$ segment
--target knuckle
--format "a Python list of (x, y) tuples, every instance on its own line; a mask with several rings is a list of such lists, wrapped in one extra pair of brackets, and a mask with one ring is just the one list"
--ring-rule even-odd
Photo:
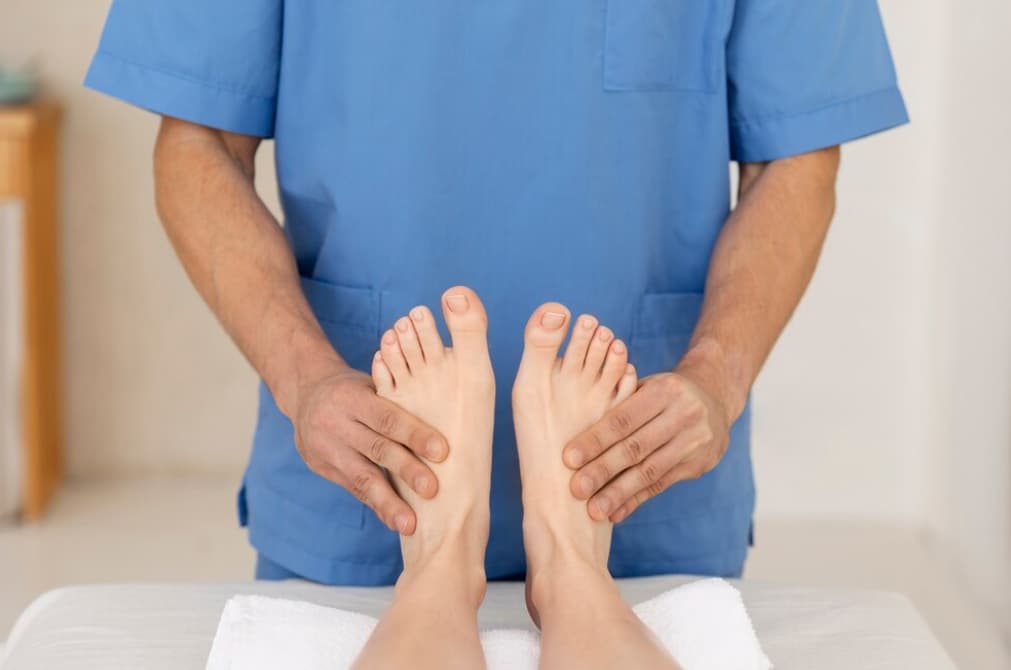
[(370, 459), (374, 462), (383, 465), (388, 454), (389, 444), (388, 440), (380, 436), (376, 436), (371, 442), (368, 448), (368, 454)]
[(610, 416), (609, 423), (610, 429), (616, 433), (625, 434), (632, 428), (632, 420), (628, 413), (624, 411), (617, 411)]
[(681, 379), (674, 375), (669, 375), (663, 378), (663, 390), (670, 395), (678, 395), (684, 390), (684, 385)]
[(644, 463), (639, 469), (639, 475), (643, 488), (647, 487), (655, 483), (658, 479), (658, 470), (655, 464), (651, 463)]
[(649, 499), (657, 496), (664, 491), (666, 487), (663, 482), (655, 481), (645, 488), (646, 495), (645, 499)]
[(369, 505), (369, 494), (374, 482), (374, 476), (368, 472), (362, 472), (357, 474), (352, 478), (350, 491), (358, 501)]
[(644, 450), (643, 444), (639, 438), (631, 437), (623, 441), (623, 449), (626, 456), (630, 462), (638, 462), (642, 457)]
[(395, 412), (391, 408), (382, 409), (377, 417), (377, 426), (378, 432), (388, 435), (392, 434), (398, 426), (398, 420)]
[(706, 414), (706, 409), (702, 402), (697, 399), (691, 399), (684, 405), (684, 414), (688, 421), (694, 423), (704, 419)]

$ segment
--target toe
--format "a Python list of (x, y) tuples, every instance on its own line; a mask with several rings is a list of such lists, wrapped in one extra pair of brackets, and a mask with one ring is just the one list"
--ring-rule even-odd
[(403, 353), (400, 346), (399, 340), (395, 331), (391, 329), (383, 335), (380, 349), (384, 362), (392, 374), (395, 384), (399, 385), (403, 383), (411, 376)]
[(383, 360), (382, 352), (376, 352), (372, 365), (372, 375), (377, 391), (381, 395), (387, 395), (393, 391), (394, 385), (392, 374)]
[(599, 326), (589, 345), (583, 369), (585, 374), (596, 379), (600, 373), (603, 364), (608, 351), (614, 338), (613, 332), (605, 326)]
[(616, 405), (622, 402), (634, 393), (638, 386), (638, 379), (635, 367), (631, 364), (627, 364), (624, 373), (618, 381), (614, 401), (613, 399), (612, 406)]
[(442, 300), (445, 319), (452, 338), (452, 345), (455, 352), (465, 358), (472, 356), (487, 356), (487, 317), (483, 304), (474, 291), (466, 287), (458, 286), (446, 291)]
[(540, 366), (553, 366), (557, 358), (559, 348), (565, 337), (570, 317), (569, 309), (558, 303), (547, 303), (538, 308), (533, 314), (527, 324), (525, 332), (525, 346), (521, 366), (535, 365)]
[(444, 352), (444, 345), (437, 329), (435, 318), (429, 308), (424, 306), (418, 306), (411, 310), (410, 315), (426, 362), (431, 363), (441, 359)]
[(568, 372), (579, 373), (582, 369), (585, 361), (587, 350), (598, 325), (597, 319), (589, 315), (581, 315), (576, 321), (563, 358), (562, 369)]
[(395, 323), (394, 329), (397, 335), (401, 350), (412, 374), (418, 374), (425, 365), (425, 361), (417, 334), (414, 328), (412, 320), (406, 317), (403, 317)]
[(599, 382), (601, 386), (613, 392), (626, 370), (627, 366), (627, 348), (621, 340), (615, 339), (612, 342), (607, 352), (601, 373)]

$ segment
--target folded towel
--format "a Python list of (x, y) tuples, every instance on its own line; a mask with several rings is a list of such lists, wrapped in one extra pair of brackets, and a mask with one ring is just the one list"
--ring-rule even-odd
[[(303, 670), (343, 670), (348, 669), (376, 625), (376, 619), (365, 615), (302, 602), (256, 596), (234, 596), (224, 608), (207, 664), (207, 670), (271, 670), (288, 667)], [(767, 670), (773, 666), (762, 651), (739, 592), (724, 580), (704, 579), (671, 590), (635, 607), (635, 612), (665, 645), (685, 670)], [(482, 632), (481, 637), (489, 670), (536, 670), (539, 653), (539, 636), (531, 631), (503, 629)]]

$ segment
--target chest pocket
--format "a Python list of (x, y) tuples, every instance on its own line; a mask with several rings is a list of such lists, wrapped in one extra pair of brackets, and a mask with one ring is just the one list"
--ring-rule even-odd
[(711, 93), (717, 91), (720, 74), (723, 70), (723, 32), (720, 27), (724, 19), (726, 0), (607, 0), (603, 76), (604, 89), (612, 91), (693, 91)]

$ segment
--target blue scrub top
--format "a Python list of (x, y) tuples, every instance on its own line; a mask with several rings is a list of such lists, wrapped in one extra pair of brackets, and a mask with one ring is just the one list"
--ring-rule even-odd
[[(831, 146), (904, 123), (907, 117), (875, 0), (426, 0), (114, 0), (86, 85), (152, 111), (233, 132), (274, 139), (284, 222), (309, 302), (334, 345), (353, 366), (367, 371), (382, 332), (417, 303), (437, 308), (441, 291), (454, 284), (470, 285), (484, 298), (490, 318), (490, 344), (499, 390), (510, 389), (520, 356), (523, 324), (538, 303), (556, 299), (577, 312), (595, 313), (629, 343), (631, 360), (642, 375), (673, 369), (684, 352), (699, 314), (710, 254), (730, 210), (729, 161), (762, 162)], [(262, 385), (257, 430), (238, 508), (252, 545), (270, 560), (304, 577), (332, 584), (380, 584), (393, 582), (401, 569), (398, 538), (346, 491), (308, 471), (294, 447), (292, 426)], [(738, 576), (746, 556), (755, 499), (747, 411), (733, 427), (729, 449), (719, 466), (698, 480), (677, 484), (615, 528), (610, 568), (617, 577), (670, 572)], [(491, 536), (486, 557), (489, 578), (517, 577), (525, 571), (521, 534), (520, 484), (508, 392), (502, 392), (496, 410)]]

